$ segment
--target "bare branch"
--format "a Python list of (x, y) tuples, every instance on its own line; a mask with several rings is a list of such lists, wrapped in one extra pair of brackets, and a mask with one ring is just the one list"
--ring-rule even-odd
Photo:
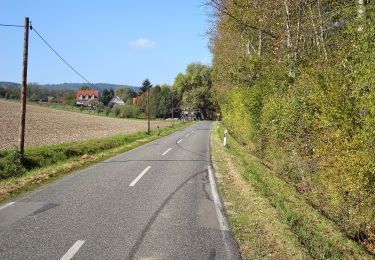
[(246, 28), (247, 28), (251, 29), (255, 31), (259, 31), (259, 30), (263, 33), (275, 39), (279, 38), (272, 33), (272, 32), (259, 28), (259, 27), (247, 24), (242, 21), (235, 16), (224, 7), (216, 0), (208, 0), (206, 4), (206, 5), (210, 6), (214, 8), (221, 13), (226, 15), (231, 18), (242, 26)]

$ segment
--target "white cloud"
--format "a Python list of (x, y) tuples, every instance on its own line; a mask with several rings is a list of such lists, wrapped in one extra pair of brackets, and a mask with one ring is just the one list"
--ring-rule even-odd
[(129, 46), (131, 47), (146, 48), (151, 48), (155, 46), (156, 44), (157, 43), (149, 39), (145, 38), (140, 38), (129, 42)]

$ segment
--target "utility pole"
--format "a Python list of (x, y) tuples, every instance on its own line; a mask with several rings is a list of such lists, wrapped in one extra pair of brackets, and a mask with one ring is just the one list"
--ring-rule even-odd
[(171, 110), (172, 114), (172, 127), (174, 127), (174, 97), (173, 93), (171, 93), (172, 103), (172, 112)]
[(147, 87), (147, 108), (148, 124), (148, 134), (150, 134), (150, 114), (149, 99), (149, 91), (150, 87), (148, 85)]
[(22, 79), (21, 100), (21, 123), (19, 141), (19, 151), (23, 156), (24, 152), (25, 132), (26, 110), (26, 100), (27, 96), (26, 92), (27, 84), (27, 78), (28, 56), (28, 49), (29, 27), (29, 18), (25, 16), (24, 27), (24, 43), (23, 56), (22, 75)]

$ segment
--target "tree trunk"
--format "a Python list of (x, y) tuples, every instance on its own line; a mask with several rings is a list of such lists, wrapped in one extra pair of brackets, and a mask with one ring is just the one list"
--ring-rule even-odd
[(284, 0), (285, 13), (286, 21), (286, 30), (287, 38), (288, 60), (289, 64), (288, 73), (289, 77), (295, 77), (294, 67), (293, 52), (292, 34), (291, 31), (291, 22), (289, 9), (288, 4), (286, 0)]
[(357, 14), (359, 22), (358, 31), (361, 32), (363, 31), (363, 26), (365, 15), (365, 1), (363, 0), (358, 0), (358, 3)]
[(320, 44), (319, 36), (315, 23), (314, 19), (314, 15), (311, 5), (309, 9), (310, 9), (311, 23), (313, 28), (315, 39), (314, 41), (319, 52), (321, 51)]
[(294, 52), (294, 56), (297, 64), (300, 58), (301, 40), (301, 22), (303, 10), (304, 4), (304, 0), (302, 0), (299, 5), (298, 10), (297, 24), (296, 39), (296, 43)]
[[(257, 53), (256, 49), (255, 48), (251, 42), (251, 39), (250, 35), (246, 41), (246, 53), (247, 55), (251, 55), (253, 53), (251, 52)], [(244, 40), (244, 38), (242, 34), (241, 35), (241, 39)]]
[(320, 38), (322, 46), (322, 50), (325, 57), (325, 60), (328, 60), (328, 57), (326, 48), (325, 44), (324, 33), (323, 18), (321, 12), (321, 7), (320, 0), (318, 0), (318, 11), (320, 27)]
[(259, 29), (258, 36), (258, 55), (261, 56), (262, 50), (262, 42), (263, 38), (262, 35), (262, 31), (263, 30)]

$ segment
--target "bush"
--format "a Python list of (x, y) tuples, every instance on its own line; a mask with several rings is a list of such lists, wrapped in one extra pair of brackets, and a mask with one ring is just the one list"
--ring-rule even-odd
[(18, 151), (11, 151), (9, 152), (5, 152), (0, 159), (0, 179), (5, 179), (10, 177), (17, 176), (24, 174), (26, 172), (27, 168), (32, 167), (36, 165), (37, 164), (32, 162), (34, 161), (29, 160), (21, 155)]
[(120, 117), (119, 116), (121, 112), (121, 106), (119, 105), (114, 105), (111, 110), (111, 111), (116, 117)]
[(140, 110), (132, 105), (125, 104), (127, 105), (120, 105), (116, 104), (112, 109), (112, 111), (115, 115), (116, 117), (127, 118), (137, 118), (139, 111)]
[(105, 110), (105, 115), (108, 116), (110, 114), (111, 110), (111, 108), (110, 107), (106, 107)]

